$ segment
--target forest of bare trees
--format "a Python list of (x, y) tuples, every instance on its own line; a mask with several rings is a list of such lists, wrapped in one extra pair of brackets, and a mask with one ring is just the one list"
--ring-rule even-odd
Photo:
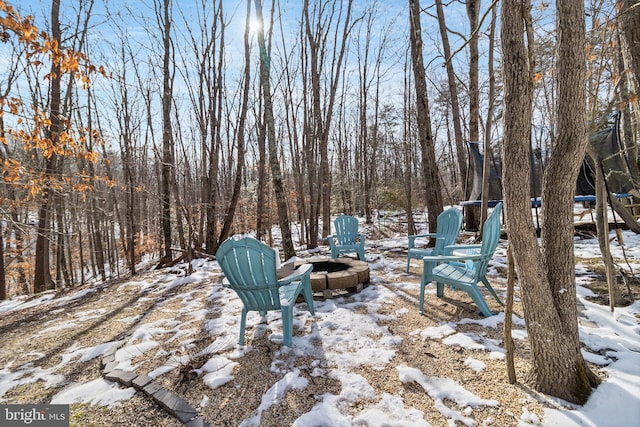
[[(0, 0), (0, 165), (0, 298), (73, 288), (92, 280), (108, 280), (131, 275), (148, 266), (166, 266), (196, 256), (211, 256), (226, 237), (248, 232), (271, 244), (277, 230), (285, 258), (295, 255), (296, 245), (315, 249), (330, 232), (330, 219), (337, 213), (360, 215), (369, 223), (386, 211), (405, 211), (408, 235), (415, 231), (411, 212), (425, 209), (431, 226), (444, 206), (469, 199), (469, 176), (475, 166), (468, 160), (467, 142), (482, 142), (484, 158), (481, 208), (466, 210), (466, 227), (476, 230), (486, 213), (490, 165), (504, 165), (503, 188), (510, 247), (520, 283), (533, 360), (528, 380), (538, 390), (583, 404), (599, 381), (582, 359), (577, 330), (572, 211), (576, 177), (588, 147), (588, 136), (605, 126), (614, 112), (620, 117), (623, 150), (628, 154), (627, 176), (638, 177), (640, 54), (640, 3), (634, 0), (556, 0), (552, 5), (541, 1), (388, 2), (348, 0), (289, 1), (157, 0), (111, 9), (112, 2), (93, 0), (7, 3)], [(539, 244), (530, 213), (531, 152), (544, 153), (542, 224)]]
[[(281, 229), (285, 256), (295, 255), (294, 245), (317, 247), (328, 233), (331, 216), (340, 213), (363, 215), (370, 222), (378, 212), (429, 207), (430, 222), (444, 206), (466, 200), (468, 167), (466, 141), (483, 141), (487, 158), (499, 163), (504, 142), (502, 50), (496, 2), (390, 2), (329, 0), (294, 2), (229, 2), (215, 0), (133, 2), (115, 11), (105, 0), (66, 2), (52, 0), (49, 4), (18, 2), (12, 7), (2, 2), (0, 90), (0, 155), (3, 177), (0, 199), (0, 297), (73, 287), (95, 278), (105, 280), (136, 273), (141, 263), (166, 265), (199, 254), (213, 254), (222, 240), (235, 233), (252, 233), (271, 243), (274, 224)], [(622, 112), (622, 131), (628, 151), (637, 159), (638, 117), (638, 5), (634, 1), (590, 0), (585, 13), (586, 41), (587, 132), (601, 128), (609, 113)], [(555, 10), (542, 1), (531, 2), (531, 28), (527, 35), (533, 64), (531, 144), (550, 153), (555, 129), (559, 125)], [(481, 217), (466, 219), (476, 227)]]

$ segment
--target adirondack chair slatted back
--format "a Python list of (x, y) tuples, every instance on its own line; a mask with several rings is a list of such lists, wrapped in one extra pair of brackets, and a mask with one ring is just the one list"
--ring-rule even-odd
[(339, 245), (346, 245), (355, 243), (358, 235), (358, 219), (352, 216), (342, 215), (334, 219), (334, 224), (336, 231), (335, 235)]
[(356, 217), (347, 215), (339, 215), (334, 221), (335, 233), (327, 237), (331, 250), (332, 258), (337, 258), (340, 253), (355, 252), (360, 260), (365, 260), (364, 251), (365, 235), (358, 230), (359, 222)]
[(500, 225), (501, 219), (502, 203), (499, 203), (493, 210), (485, 222), (482, 235), (482, 244), (480, 252), (482, 254), (482, 258), (473, 262), (472, 268), (474, 269), (476, 280), (479, 281), (484, 277), (489, 263), (493, 256), (499, 241), (501, 228)]
[[(409, 240), (407, 256), (407, 266), (406, 271), (409, 272), (411, 259), (421, 259), (426, 255), (439, 255), (443, 254), (446, 246), (455, 244), (462, 227), (463, 219), (462, 211), (454, 207), (445, 210), (438, 215), (436, 233), (430, 233), (414, 235), (409, 236)], [(435, 238), (436, 242), (434, 247), (430, 248), (415, 247), (416, 238), (426, 237)]]
[(248, 310), (272, 310), (280, 308), (280, 299), (277, 285), (276, 262), (277, 252), (262, 242), (254, 239), (242, 239), (237, 241), (229, 240), (223, 242), (216, 256), (222, 270), (233, 288)]
[(434, 251), (434, 254), (442, 254), (445, 246), (451, 245), (455, 243), (462, 227), (463, 217), (461, 211), (456, 208), (449, 208), (441, 213), (438, 217), (437, 224), (437, 233), (436, 243)]

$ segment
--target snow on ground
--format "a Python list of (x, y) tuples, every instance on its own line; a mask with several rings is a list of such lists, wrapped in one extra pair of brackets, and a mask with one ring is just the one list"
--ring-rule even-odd
[[(339, 380), (342, 385), (340, 395), (325, 394), (311, 410), (296, 421), (295, 426), (401, 425), (406, 426), (427, 426), (420, 411), (406, 406), (401, 397), (387, 394), (376, 396), (374, 390), (363, 377), (354, 373), (355, 368), (365, 365), (380, 370), (393, 359), (395, 344), (402, 340), (376, 321), (389, 317), (379, 313), (379, 309), (397, 297), (390, 286), (369, 286), (348, 300), (340, 298), (315, 301), (316, 314), (309, 330), (301, 336), (295, 335), (293, 348), (282, 347), (276, 357), (271, 370), (283, 374), (283, 378), (267, 390), (260, 405), (251, 417), (238, 423), (242, 426), (257, 426), (264, 411), (282, 399), (289, 390), (307, 388), (307, 381), (288, 359), (305, 356), (329, 361), (323, 369), (320, 364), (309, 366), (313, 376), (323, 376)], [(523, 406), (519, 425), (570, 426), (605, 426), (640, 425), (640, 301), (611, 313), (609, 308), (589, 302), (586, 298), (591, 292), (581, 285), (590, 280), (583, 266), (577, 265), (578, 298), (584, 309), (583, 316), (589, 321), (579, 327), (580, 339), (585, 345), (583, 353), (588, 361), (602, 366), (608, 377), (582, 408), (557, 400), (557, 409), (547, 409), (542, 420)], [(206, 301), (232, 294), (218, 285), (209, 287), (211, 292), (204, 299), (191, 293), (172, 295), (165, 303), (178, 301), (181, 307), (176, 316), (187, 315), (193, 322), (162, 321), (147, 323), (135, 330), (114, 356), (121, 369), (136, 369), (133, 358), (141, 354), (160, 355), (162, 351), (155, 337), (169, 335), (187, 348), (191, 343), (181, 339), (204, 322), (213, 342), (210, 347), (216, 352), (199, 370), (204, 382), (213, 389), (233, 380), (233, 369), (246, 350), (236, 346), (241, 303), (232, 297), (224, 307), (218, 306), (219, 316), (206, 320)], [(452, 379), (427, 376), (416, 368), (400, 366), (397, 373), (401, 382), (418, 384), (434, 400), (435, 406), (452, 426), (457, 422), (469, 426), (475, 425), (471, 415), (475, 407), (500, 405), (497, 401), (479, 398)], [(7, 391), (21, 384), (40, 381), (52, 386), (64, 383), (65, 379), (56, 373), (63, 364), (90, 360), (101, 356), (115, 342), (109, 342), (90, 348), (69, 348), (58, 365), (45, 370), (30, 364), (19, 366), (6, 365), (0, 371), (0, 404)], [(505, 316), (501, 313), (482, 320), (468, 319), (416, 330), (412, 334), (425, 339), (442, 339), (445, 344), (486, 351), (494, 358), (503, 359), (505, 351), (500, 344), (474, 334), (458, 332), (458, 324), (477, 323), (486, 328), (499, 328)], [(101, 379), (83, 383), (72, 383), (53, 396), (51, 403), (60, 404), (78, 402), (109, 406), (131, 398), (135, 391)], [(216, 263), (196, 259), (194, 266), (196, 272), (187, 277), (164, 275), (148, 280), (133, 279), (119, 287), (136, 289), (143, 294), (159, 294), (187, 282), (208, 281), (219, 282), (220, 272)], [(58, 309), (96, 290), (89, 288), (62, 298), (53, 299), (53, 293), (45, 294), (35, 299), (17, 298), (0, 303), (0, 313), (43, 304)], [(270, 312), (267, 324), (262, 322), (256, 313), (249, 313), (247, 324), (256, 337), (272, 331), (271, 340), (282, 343), (281, 324), (278, 312)], [(624, 231), (626, 255), (636, 262), (635, 269), (640, 268), (640, 237)], [(578, 257), (599, 257), (596, 239), (576, 240), (575, 250)], [(94, 310), (78, 313), (65, 324), (45, 325), (44, 331), (73, 327), (101, 313)], [(377, 257), (370, 260), (373, 284), (380, 280), (375, 271), (387, 271), (397, 267), (398, 262)], [(356, 415), (347, 415), (339, 408), (362, 398), (369, 398), (376, 402)], [(526, 339), (527, 335), (523, 320), (514, 316), (514, 339)], [(154, 377), (176, 368), (182, 360), (173, 358), (164, 366), (148, 374)], [(307, 311), (295, 310), (294, 328), (302, 328), (311, 315)], [(367, 243), (393, 247), (406, 245), (404, 238)], [(479, 372), (486, 367), (482, 361), (469, 358), (463, 364)], [(493, 267), (506, 264), (503, 247), (494, 258)], [(462, 410), (450, 409), (444, 401), (455, 401)], [(619, 245), (612, 245), (614, 258), (622, 255)], [(407, 283), (395, 283), (393, 288), (400, 289)], [(33, 354), (34, 360), (43, 355)], [(208, 404), (205, 396), (201, 405)]]

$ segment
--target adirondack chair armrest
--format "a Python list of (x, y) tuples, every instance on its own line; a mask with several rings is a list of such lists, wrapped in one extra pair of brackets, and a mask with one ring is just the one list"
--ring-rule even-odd
[(478, 252), (482, 248), (482, 244), (455, 244), (453, 245), (447, 245), (444, 250), (446, 255), (450, 255), (456, 252), (460, 252), (465, 251), (468, 255), (474, 252)]
[(437, 234), (435, 233), (422, 233), (424, 234), (409, 235), (408, 238), (408, 245), (409, 249), (414, 248), (415, 246), (415, 240), (419, 238), (425, 238), (429, 237), (432, 238), (437, 236)]
[[(285, 282), (279, 281), (276, 283), (268, 283), (256, 286), (244, 286), (238, 287), (229, 282), (226, 277), (222, 280), (223, 287), (228, 288), (233, 290), (250, 291), (262, 291), (266, 289), (289, 285), (291, 281), (295, 280), (295, 279)], [(293, 274), (289, 276), (287, 277), (293, 276)]]
[(483, 258), (483, 254), (473, 254), (469, 255), (432, 255), (422, 257), (423, 261), (429, 261), (438, 263), (445, 262), (462, 262), (470, 260), (477, 260)]
[(304, 264), (287, 276), (279, 280), (278, 283), (282, 285), (286, 285), (294, 281), (301, 280), (305, 276), (310, 275), (313, 268), (313, 264)]

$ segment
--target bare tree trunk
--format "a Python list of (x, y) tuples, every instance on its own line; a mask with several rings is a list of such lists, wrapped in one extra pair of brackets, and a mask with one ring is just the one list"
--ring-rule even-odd
[[(137, 208), (137, 204), (135, 174), (135, 168), (131, 135), (132, 131), (131, 126), (130, 109), (128, 93), (128, 89), (125, 84), (122, 88), (122, 98), (121, 139), (122, 143), (121, 154), (123, 173), (126, 186), (125, 195), (125, 220), (124, 224), (125, 238), (123, 243), (129, 268), (132, 275), (136, 274), (136, 240), (138, 232), (136, 212)], [(102, 247), (100, 230), (98, 229), (96, 236), (99, 240), (98, 248)], [(100, 274), (104, 275), (103, 269)]]
[[(374, 21), (377, 15), (376, 8), (372, 7), (365, 12), (364, 35), (364, 44), (363, 51), (358, 48), (359, 77), (360, 81), (359, 88), (360, 92), (359, 101), (359, 138), (363, 153), (363, 163), (365, 208), (366, 223), (373, 223), (372, 204), (372, 198), (375, 194), (379, 171), (378, 164), (378, 154), (380, 141), (379, 121), (380, 99), (379, 95), (381, 70), (384, 52), (387, 42), (387, 34), (374, 34)], [(372, 84), (374, 89), (373, 108), (373, 124), (369, 126), (368, 121), (371, 99)], [(376, 40), (380, 40), (377, 46), (371, 46)], [(362, 37), (357, 40), (361, 46)]]
[(596, 224), (597, 236), (602, 258), (602, 261), (605, 266), (607, 274), (607, 280), (610, 290), (609, 294), (611, 307), (617, 306), (621, 306), (623, 302), (622, 294), (615, 282), (615, 277), (610, 276), (613, 269), (613, 259), (610, 252), (609, 227), (607, 213), (608, 200), (611, 197), (606, 186), (604, 173), (602, 167), (603, 158), (596, 150), (591, 150), (589, 144), (587, 150), (594, 161), (596, 172), (595, 182), (596, 204)]
[(5, 244), (4, 241), (4, 229), (5, 229), (4, 225), (0, 225), (0, 301), (6, 300), (7, 296), (6, 275), (4, 249)]
[(504, 339), (506, 354), (506, 361), (508, 378), (510, 384), (515, 384), (517, 380), (515, 369), (514, 357), (515, 355), (515, 347), (512, 335), (512, 319), (514, 298), (515, 280), (515, 267), (512, 247), (510, 245), (507, 249), (507, 293), (505, 305)]
[[(629, 95), (627, 107), (624, 112), (624, 116), (630, 119), (625, 127), (629, 130), (623, 139), (624, 145), (628, 152), (630, 160), (630, 171), (634, 179), (639, 180), (638, 160), (640, 131), (640, 103), (637, 99), (640, 95), (640, 5), (637, 0), (622, 0), (618, 26), (620, 37), (620, 45)], [(639, 185), (636, 180), (636, 186)]]
[(245, 127), (248, 108), (248, 104), (250, 81), (250, 66), (251, 68), (249, 39), (251, 10), (251, 0), (247, 0), (247, 8), (244, 37), (245, 63), (242, 98), (240, 109), (240, 116), (238, 121), (237, 134), (237, 155), (236, 172), (233, 191), (228, 208), (219, 239), (219, 243), (222, 243), (229, 235), (230, 228), (233, 221), (240, 194), (244, 166), (245, 148)]
[[(17, 209), (18, 205), (18, 198), (14, 185), (5, 185), (4, 181), (7, 171), (4, 171), (0, 176), (0, 181), (9, 203), (9, 220), (6, 228), (0, 225), (0, 300), (5, 299), (8, 295), (6, 277), (6, 268), (4, 246), (4, 235), (2, 229), (5, 228), (9, 237), (12, 231), (14, 235), (13, 246), (13, 250), (8, 252), (13, 252), (18, 265), (16, 268), (18, 276), (18, 281), (21, 285), (21, 290), (23, 294), (29, 294), (29, 288), (28, 280), (25, 273), (23, 253), (24, 245), (24, 233), (19, 224), (19, 217)], [(20, 62), (16, 57), (7, 58), (9, 64), (6, 81), (2, 82), (6, 85), (0, 95), (0, 98), (6, 99), (11, 91), (13, 85), (17, 79), (18, 74), (17, 70)], [(6, 144), (0, 144), (0, 163), (4, 164), (11, 157)], [(4, 142), (6, 138), (4, 115), (0, 115), (0, 137)]]
[[(307, 141), (314, 148), (309, 154), (308, 160), (314, 163), (309, 165), (309, 186), (311, 203), (310, 207), (311, 223), (310, 230), (311, 234), (309, 247), (313, 248), (317, 247), (317, 243), (319, 228), (319, 218), (321, 210), (320, 202), (322, 193), (317, 187), (322, 185), (321, 179), (321, 166), (319, 169), (316, 163), (317, 156), (322, 152), (322, 139), (323, 123), (320, 90), (320, 56), (321, 52), (320, 39), (320, 24), (315, 27), (316, 35), (312, 31), (308, 0), (305, 0), (303, 6), (307, 39), (310, 58), (309, 71), (311, 78), (311, 90), (312, 108), (310, 132), (307, 137)], [(331, 223), (327, 224), (323, 224), (322, 236), (329, 235), (324, 231), (328, 228), (330, 230)]]
[(432, 132), (426, 81), (425, 70), (423, 63), (422, 44), (419, 0), (409, 0), (410, 16), (410, 30), (411, 52), (415, 83), (416, 99), (417, 124), (422, 154), (422, 163), (424, 178), (424, 185), (428, 212), (429, 228), (436, 230), (437, 216), (443, 211), (443, 206), (438, 167), (436, 162), (434, 142)]
[(478, 26), (479, 18), (480, 0), (467, 0), (465, 3), (471, 34), (468, 42), (469, 48), (469, 81), (468, 85), (469, 99), (469, 139), (472, 141), (480, 141), (479, 128), (479, 111), (480, 107), (479, 84), (479, 62), (478, 39), (478, 33), (476, 30)]
[[(342, 8), (342, 3), (334, 0), (332, 6), (326, 8), (328, 16), (325, 23), (323, 13), (325, 6), (318, 7), (315, 26), (312, 31), (308, 0), (305, 0), (303, 6), (305, 22), (305, 26), (311, 59), (310, 68), (313, 109), (313, 115), (312, 142), (316, 144), (320, 161), (318, 172), (318, 178), (320, 186), (319, 199), (323, 222), (322, 237), (329, 235), (331, 231), (331, 175), (329, 169), (329, 156), (328, 151), (329, 137), (337, 89), (347, 45), (349, 33), (352, 26), (351, 16), (353, 0), (348, 0), (346, 8), (346, 14), (343, 24), (342, 34), (336, 33), (333, 38), (341, 41), (340, 47), (334, 53), (331, 67), (326, 67), (325, 71), (329, 73), (327, 79), (329, 88), (326, 94), (321, 94), (321, 87), (323, 67), (321, 60), (327, 53), (326, 41), (337, 4)], [(312, 199), (311, 222), (318, 222), (313, 216), (319, 212), (314, 212), (314, 201)], [(317, 238), (312, 233), (310, 247), (317, 247)], [(323, 108), (322, 100), (326, 98), (326, 102)], [(315, 191), (310, 183), (310, 191)], [(342, 16), (342, 10), (339, 11), (338, 16)]]
[[(477, 30), (480, 4), (480, 0), (468, 0), (466, 3), (466, 9), (471, 33), (468, 40), (469, 52), (469, 79), (468, 86), (469, 108), (469, 141), (475, 141), (480, 142), (479, 127), (479, 107), (480, 103), (479, 88), (479, 63), (478, 40), (478, 34)], [(482, 225), (481, 217), (486, 216), (486, 212), (482, 213), (480, 208), (476, 206), (468, 206), (465, 210), (465, 217), (466, 227), (473, 230), (480, 229)], [(480, 200), (487, 200), (488, 194), (483, 193)], [(484, 164), (489, 164), (490, 160), (486, 155), (484, 158)], [(474, 169), (475, 161), (470, 168)]]
[(173, 166), (173, 158), (172, 154), (173, 140), (173, 135), (171, 121), (171, 112), (173, 96), (172, 92), (172, 88), (171, 53), (172, 49), (171, 32), (171, 25), (172, 19), (170, 10), (171, 4), (171, 0), (163, 0), (161, 11), (157, 11), (158, 17), (158, 23), (162, 32), (163, 50), (163, 60), (162, 71), (163, 79), (162, 102), (162, 153), (161, 176), (161, 212), (164, 249), (163, 259), (165, 263), (171, 261), (172, 257), (171, 244), (172, 246), (171, 213), (171, 170)]
[[(585, 122), (586, 103), (585, 82), (586, 59), (584, 49), (585, 36), (584, 5), (572, 0), (557, 0), (557, 15), (559, 38), (558, 81), (559, 86), (558, 111), (558, 133), (553, 155), (549, 160), (544, 179), (543, 200), (542, 248), (538, 247), (530, 206), (529, 187), (530, 178), (529, 145), (531, 128), (533, 81), (533, 60), (527, 50), (527, 45), (531, 48), (530, 3), (517, 0), (504, 0), (502, 8), (502, 40), (505, 83), (504, 150), (503, 182), (505, 195), (507, 226), (521, 286), (525, 318), (530, 339), (533, 365), (527, 378), (536, 390), (579, 404), (584, 404), (599, 381), (586, 364), (581, 354), (578, 334), (576, 292), (573, 250), (573, 199), (577, 175), (587, 142)], [(528, 39), (525, 43), (525, 23)]]
[(268, 179), (266, 137), (266, 127), (263, 100), (265, 99), (261, 92), (265, 90), (260, 86), (260, 98), (256, 107), (256, 127), (258, 150), (258, 193), (256, 199), (256, 234), (259, 240), (265, 240), (270, 234), (270, 225), (269, 216), (267, 211), (268, 197)]
[(406, 201), (405, 209), (407, 217), (407, 234), (412, 235), (417, 234), (413, 216), (413, 203), (412, 192), (413, 188), (412, 181), (413, 172), (412, 161), (412, 155), (411, 132), (412, 123), (410, 87), (410, 81), (409, 58), (405, 57), (403, 96), (404, 101), (403, 114), (403, 145), (405, 169), (404, 176), (405, 197)]
[[(466, 151), (464, 145), (464, 139), (462, 130), (461, 119), (456, 80), (456, 76), (454, 71), (446, 23), (444, 12), (442, 4), (442, 0), (435, 1), (441, 38), (443, 45), (443, 52), (445, 57), (445, 61), (449, 91), (449, 96), (451, 107), (451, 119), (454, 131), (454, 139), (456, 150), (456, 155), (459, 173), (459, 180), (462, 181), (466, 179), (467, 175), (467, 168)], [(468, 197), (468, 193), (455, 196), (460, 197), (464, 200)], [(462, 184), (462, 190), (465, 191), (465, 186)]]
[(278, 153), (275, 139), (276, 136), (271, 95), (270, 76), (270, 56), (265, 44), (262, 8), (261, 0), (255, 0), (256, 16), (260, 26), (258, 30), (258, 41), (260, 53), (260, 81), (263, 92), (265, 115), (265, 119), (267, 131), (267, 141), (269, 149), (269, 162), (271, 170), (278, 214), (279, 224), (281, 229), (283, 249), (285, 260), (295, 256), (295, 250), (292, 239), (291, 230), (280, 166), (278, 158)]
[[(54, 288), (50, 270), (50, 230), (52, 218), (53, 202), (50, 185), (45, 183), (41, 196), (41, 202), (38, 220), (36, 243), (36, 252), (34, 282), (34, 292), (37, 293)], [(51, 123), (48, 130), (48, 136), (53, 146), (57, 144), (62, 127), (60, 115), (61, 97), (61, 70), (59, 61), (52, 61), (51, 70), (49, 117)], [(51, 7), (51, 35), (53, 40), (61, 44), (61, 30), (59, 18), (60, 6), (60, 0), (52, 0)], [(52, 177), (56, 171), (57, 155), (54, 154), (46, 160), (45, 176)]]
[[(266, 141), (266, 132), (264, 120), (264, 112), (259, 110), (260, 113), (257, 117), (257, 137), (259, 158), (258, 161), (258, 190), (256, 208), (256, 232), (259, 239), (264, 240), (268, 233), (267, 214), (267, 189), (268, 187)], [(262, 107), (262, 102), (260, 102), (260, 107)]]
[(482, 189), (481, 214), (481, 218), (480, 222), (481, 226), (480, 233), (482, 233), (482, 227), (487, 218), (490, 176), (491, 140), (491, 131), (493, 120), (495, 93), (495, 84), (494, 57), (495, 32), (497, 16), (497, 7), (495, 4), (492, 8), (492, 18), (490, 27), (488, 61), (489, 86), (488, 105), (484, 139), (484, 157)]
[[(297, 90), (294, 85), (294, 78), (290, 65), (290, 61), (285, 61), (284, 66), (284, 78), (286, 125), (292, 159), (292, 165), (293, 175), (299, 200), (297, 204), (297, 218), (300, 228), (300, 244), (304, 244), (308, 245), (309, 241), (307, 232), (308, 216), (307, 204), (304, 199), (305, 192), (304, 163), (303, 143), (304, 131), (300, 132), (299, 125), (298, 102), (294, 99), (297, 95)], [(284, 20), (278, 20), (280, 27), (280, 32), (282, 45), (285, 45), (286, 37), (284, 29), (282, 24)], [(264, 138), (258, 137), (261, 148), (260, 155), (262, 156), (264, 152)], [(264, 197), (264, 192), (260, 192), (258, 197)], [(302, 35), (304, 31), (301, 26), (300, 35)]]
[(175, 140), (172, 136), (171, 164), (174, 166), (171, 169), (170, 180), (171, 192), (173, 193), (175, 214), (176, 218), (176, 226), (180, 248), (184, 250), (190, 250), (185, 236), (184, 225), (185, 217), (184, 213), (186, 209), (184, 205), (178, 183), (176, 171), (176, 166), (177, 164), (175, 152)]
[[(216, 41), (215, 33), (221, 13), (220, 6), (214, 14), (212, 34), (208, 35), (211, 39), (204, 50), (201, 68), (201, 81), (198, 98), (194, 101), (198, 103), (201, 112), (200, 132), (201, 146), (204, 154), (202, 162), (203, 166), (202, 201), (203, 205), (202, 222), (204, 223), (203, 238), (206, 253), (213, 254), (217, 249), (218, 239), (216, 235), (217, 215), (217, 188), (216, 184), (218, 172), (219, 150), (216, 135), (219, 128), (219, 120), (216, 120), (218, 96), (218, 92), (222, 89), (215, 80), (219, 80), (219, 75), (211, 71), (211, 66), (214, 62)], [(223, 38), (221, 34), (220, 56), (222, 54), (222, 48)]]
[(56, 230), (55, 236), (56, 236), (55, 242), (56, 276), (56, 288), (61, 289), (67, 287), (70, 283), (69, 273), (67, 267), (65, 253), (66, 248), (65, 229), (65, 223), (63, 218), (64, 204), (58, 195), (56, 198), (56, 204), (57, 208), (55, 212)]

